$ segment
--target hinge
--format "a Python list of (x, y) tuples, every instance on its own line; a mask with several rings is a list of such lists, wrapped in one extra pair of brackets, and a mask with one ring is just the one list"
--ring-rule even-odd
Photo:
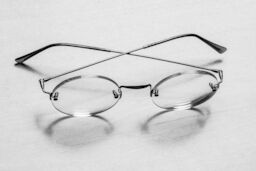
[(52, 93), (45, 91), (44, 87), (45, 89), (45, 83), (44, 85), (45, 81), (44, 79), (40, 79), (39, 81), (40, 85), (41, 88), (44, 93), (51, 95), (51, 94)]

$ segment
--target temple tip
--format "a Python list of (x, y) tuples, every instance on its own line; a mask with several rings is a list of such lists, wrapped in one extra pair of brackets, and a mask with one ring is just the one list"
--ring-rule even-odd
[(227, 48), (226, 47), (215, 44), (214, 43), (214, 47), (213, 47), (218, 53), (222, 54), (227, 51)]
[(221, 54), (227, 51), (227, 48), (226, 47), (222, 47), (220, 51), (219, 49), (219, 53), (221, 53)]
[(207, 44), (219, 53), (221, 54), (227, 51), (227, 48), (225, 47), (210, 41), (196, 34), (192, 33), (190, 34), (186, 34), (186, 36), (193, 36), (198, 38)]
[(207, 40), (206, 39), (206, 43), (209, 45), (219, 53), (221, 54), (227, 51), (227, 48), (218, 44), (211, 42)]
[(24, 58), (20, 57), (21, 58), (16, 58), (15, 60), (16, 64), (22, 64), (24, 62)]

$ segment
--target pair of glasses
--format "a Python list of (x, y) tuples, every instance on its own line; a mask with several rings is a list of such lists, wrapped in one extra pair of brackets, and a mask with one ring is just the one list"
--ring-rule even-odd
[[(145, 46), (125, 52), (109, 49), (99, 47), (67, 43), (57, 43), (51, 44), (36, 50), (16, 59), (17, 64), (21, 64), (32, 57), (41, 52), (52, 47), (63, 46), (80, 48), (106, 52), (116, 53), (117, 55), (83, 66), (77, 68), (48, 78), (43, 78), (39, 80), (40, 85), (43, 92), (49, 95), (52, 104), (56, 109), (62, 113), (73, 116), (82, 116), (95, 115), (105, 111), (113, 107), (122, 97), (122, 89), (135, 89), (150, 88), (149, 94), (154, 104), (160, 108), (172, 110), (183, 109), (188, 109), (198, 105), (206, 101), (215, 94), (223, 80), (223, 74), (222, 70), (214, 69), (210, 69), (202, 66), (198, 66), (180, 62), (157, 58), (156, 57), (137, 54), (135, 52), (155, 46), (177, 39), (187, 37), (195, 37), (197, 38), (211, 47), (219, 53), (224, 53), (226, 48), (210, 41), (196, 34), (183, 34), (145, 45)], [(79, 75), (66, 79), (58, 84), (53, 90), (49, 91), (45, 90), (45, 83), (56, 78), (105, 62), (125, 55), (129, 55), (137, 57), (165, 62), (193, 68), (193, 70), (189, 71), (178, 72), (161, 79), (154, 85), (150, 84), (138, 85), (120, 85), (112, 79), (104, 76), (98, 75), (93, 76), (85, 75)]]

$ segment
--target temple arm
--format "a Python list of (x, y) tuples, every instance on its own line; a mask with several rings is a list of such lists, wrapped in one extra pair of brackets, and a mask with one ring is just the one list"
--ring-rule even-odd
[(51, 44), (34, 51), (27, 54), (23, 56), (17, 58), (14, 60), (18, 63), (22, 63), (39, 53), (52, 47), (61, 46), (73, 47), (87, 49), (102, 51), (106, 52), (110, 52), (110, 51), (103, 48), (99, 48), (90, 46), (77, 44), (67, 43), (53, 43), (55, 44)]
[[(43, 51), (52, 47), (60, 46), (64, 46), (80, 48), (95, 50), (107, 52), (111, 52), (118, 53), (115, 51), (109, 50), (107, 49), (90, 46), (84, 45), (75, 44), (67, 43), (54, 43), (41, 48), (25, 55), (15, 59), (16, 62), (18, 63), (22, 63), (27, 60), (39, 53)], [(212, 42), (196, 34), (182, 34), (184, 35), (180, 35), (166, 39), (156, 42), (149, 44), (138, 49), (136, 49), (136, 51), (144, 49), (158, 45), (173, 40), (186, 37), (195, 37), (199, 39), (211, 47), (215, 50), (220, 53), (224, 53), (226, 50), (226, 48), (222, 46)], [(124, 53), (123, 55), (125, 55)], [(131, 53), (130, 55), (132, 55)]]
[(80, 67), (63, 73), (47, 78), (41, 80), (41, 81), (46, 82), (55, 78), (57, 78), (66, 75), (70, 73), (72, 73), (79, 70), (87, 68), (100, 63), (106, 62), (106, 61), (114, 59), (124, 55), (130, 55), (143, 58), (155, 60), (165, 62), (181, 65), (194, 68), (210, 71), (219, 74), (221, 78), (222, 76), (222, 71), (220, 70), (211, 69), (200, 66), (193, 65), (179, 62), (169, 60), (158, 58), (157, 58), (150, 56), (140, 55), (132, 53), (130, 53), (138, 50), (135, 50), (127, 52), (123, 52), (112, 50), (110, 51), (117, 53), (119, 53), (120, 54), (109, 58), (108, 58), (83, 66)]
[[(185, 34), (187, 35), (182, 35), (173, 37), (171, 38), (165, 39), (161, 41), (149, 44), (140, 48), (134, 49), (127, 52), (121, 52), (113, 50), (105, 49), (97, 47), (88, 46), (84, 45), (80, 45), (68, 44), (70, 46), (74, 47), (85, 48), (90, 49), (103, 51), (108, 52), (112, 52), (117, 53), (119, 54), (93, 63), (88, 65), (82, 66), (72, 70), (56, 75), (55, 76), (43, 79), (41, 79), (41, 82), (46, 82), (55, 78), (57, 78), (80, 70), (83, 69), (87, 68), (100, 63), (106, 62), (106, 61), (114, 59), (124, 55), (131, 55), (144, 58), (150, 59), (167, 62), (181, 65), (195, 68), (200, 69), (211, 71), (220, 74), (218, 75), (222, 75), (222, 71), (218, 70), (215, 70), (202, 67), (184, 63), (173, 61), (162, 59), (157, 58), (149, 56), (133, 54), (132, 53), (140, 50), (155, 46), (172, 40), (180, 38), (189, 36), (193, 36), (200, 37), (201, 40), (206, 40), (206, 39), (194, 34)], [(31, 53), (22, 57), (18, 58), (18, 63), (22, 63), (22, 61), (26, 60), (36, 54), (50, 47), (53, 47), (50, 45), (45, 47)], [(218, 52), (222, 53), (227, 50), (226, 49), (226, 48), (219, 45), (214, 48), (215, 50), (219, 48)], [(210, 42), (213, 44), (210, 46), (213, 46), (217, 44)], [(208, 44), (210, 41), (207, 40), (206, 42)], [(63, 44), (66, 45), (68, 45), (67, 44)], [(222, 52), (221, 50), (222, 48)]]

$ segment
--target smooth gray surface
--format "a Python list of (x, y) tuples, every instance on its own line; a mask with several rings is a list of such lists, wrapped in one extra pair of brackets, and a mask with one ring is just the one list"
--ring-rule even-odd
[[(0, 10), (0, 68), (1, 72), (0, 97), (1, 112), (0, 117), (0, 170), (136, 170), (256, 170), (256, 146), (256, 115), (255, 108), (256, 83), (255, 79), (256, 67), (255, 47), (256, 43), (256, 1), (240, 1), (236, 0), (218, 1), (164, 1), (139, 1), (135, 0), (115, 1), (46, 1), (31, 1), (1, 1)], [(29, 69), (14, 66), (14, 58), (36, 49), (49, 43), (60, 42), (78, 43), (106, 47), (124, 51), (168, 37), (183, 33), (197, 33), (228, 48), (227, 54), (219, 55), (199, 41), (193, 38), (189, 38), (166, 44), (140, 53), (186, 62), (199, 65), (218, 59), (223, 59), (223, 63), (211, 67), (224, 69), (224, 82), (215, 96), (205, 104), (198, 107), (201, 112), (195, 111), (183, 111), (166, 113), (155, 118), (148, 122), (149, 118), (162, 111), (153, 105), (148, 95), (148, 89), (136, 90), (124, 90), (125, 95), (115, 107), (101, 115), (107, 120), (96, 118), (67, 118), (53, 109), (47, 96), (41, 92), (38, 82), (39, 78), (56, 74), (61, 72), (112, 55), (108, 54), (67, 48), (54, 48), (28, 61)], [(160, 77), (179, 68), (162, 63), (126, 56), (81, 72), (92, 74), (101, 74), (111, 77), (123, 84), (140, 84), (158, 81)]]

